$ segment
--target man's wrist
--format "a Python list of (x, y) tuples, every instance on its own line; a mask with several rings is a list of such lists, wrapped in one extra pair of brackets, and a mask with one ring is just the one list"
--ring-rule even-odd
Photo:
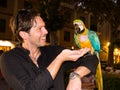
[(80, 79), (81, 79), (81, 77), (78, 73), (74, 72), (71, 72), (69, 76), (69, 79), (75, 79), (76, 77)]

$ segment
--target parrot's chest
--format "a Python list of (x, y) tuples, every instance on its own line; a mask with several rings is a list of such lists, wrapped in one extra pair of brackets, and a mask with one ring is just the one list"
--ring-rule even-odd
[(82, 42), (88, 42), (88, 40), (89, 40), (87, 35), (82, 35), (78, 36), (79, 41)]
[(87, 35), (79, 35), (78, 37), (77, 35), (77, 40), (81, 47), (87, 47), (91, 48), (92, 47), (88, 37)]

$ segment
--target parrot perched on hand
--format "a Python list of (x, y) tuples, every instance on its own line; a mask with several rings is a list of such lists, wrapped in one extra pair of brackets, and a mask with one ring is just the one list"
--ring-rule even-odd
[(87, 47), (91, 49), (90, 52), (90, 54), (94, 54), (98, 57), (99, 61), (96, 71), (95, 77), (96, 81), (96, 83), (98, 90), (103, 90), (103, 84), (102, 73), (100, 61), (99, 57), (100, 47), (100, 43), (99, 39), (97, 35), (94, 31), (90, 30), (88, 30), (82, 20), (78, 19), (76, 19), (73, 21), (74, 31), (74, 38), (76, 45), (80, 48), (82, 48)]

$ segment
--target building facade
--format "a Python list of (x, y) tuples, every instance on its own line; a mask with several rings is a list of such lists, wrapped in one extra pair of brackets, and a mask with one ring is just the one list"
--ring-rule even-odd
[(24, 6), (24, 0), (11, 0), (13, 1), (9, 0), (0, 0), (0, 50), (2, 50), (6, 51), (13, 47), (12, 44), (13, 46), (12, 42), (14, 39), (12, 32), (9, 26), (10, 19), (13, 15), (17, 13), (18, 9), (25, 7)]

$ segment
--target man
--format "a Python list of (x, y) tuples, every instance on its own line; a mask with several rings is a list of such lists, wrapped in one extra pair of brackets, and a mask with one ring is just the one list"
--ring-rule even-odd
[(81, 90), (81, 82), (80, 78), (90, 73), (95, 73), (96, 68), (98, 63), (98, 60), (96, 56), (86, 57), (82, 56), (85, 54), (90, 50), (89, 48), (85, 48), (78, 50), (71, 50), (63, 48), (59, 46), (45, 46), (46, 44), (46, 36), (48, 32), (45, 27), (45, 24), (43, 20), (38, 12), (34, 10), (27, 10), (23, 9), (18, 12), (18, 13), (11, 21), (11, 28), (21, 43), (20, 45), (13, 49), (3, 54), (1, 59), (1, 70), (3, 74), (3, 75), (8, 83), (13, 89), (14, 90), (63, 90), (65, 89), (64, 84), (64, 71), (70, 69), (76, 69), (70, 75), (70, 79), (67, 88), (67, 90)]

